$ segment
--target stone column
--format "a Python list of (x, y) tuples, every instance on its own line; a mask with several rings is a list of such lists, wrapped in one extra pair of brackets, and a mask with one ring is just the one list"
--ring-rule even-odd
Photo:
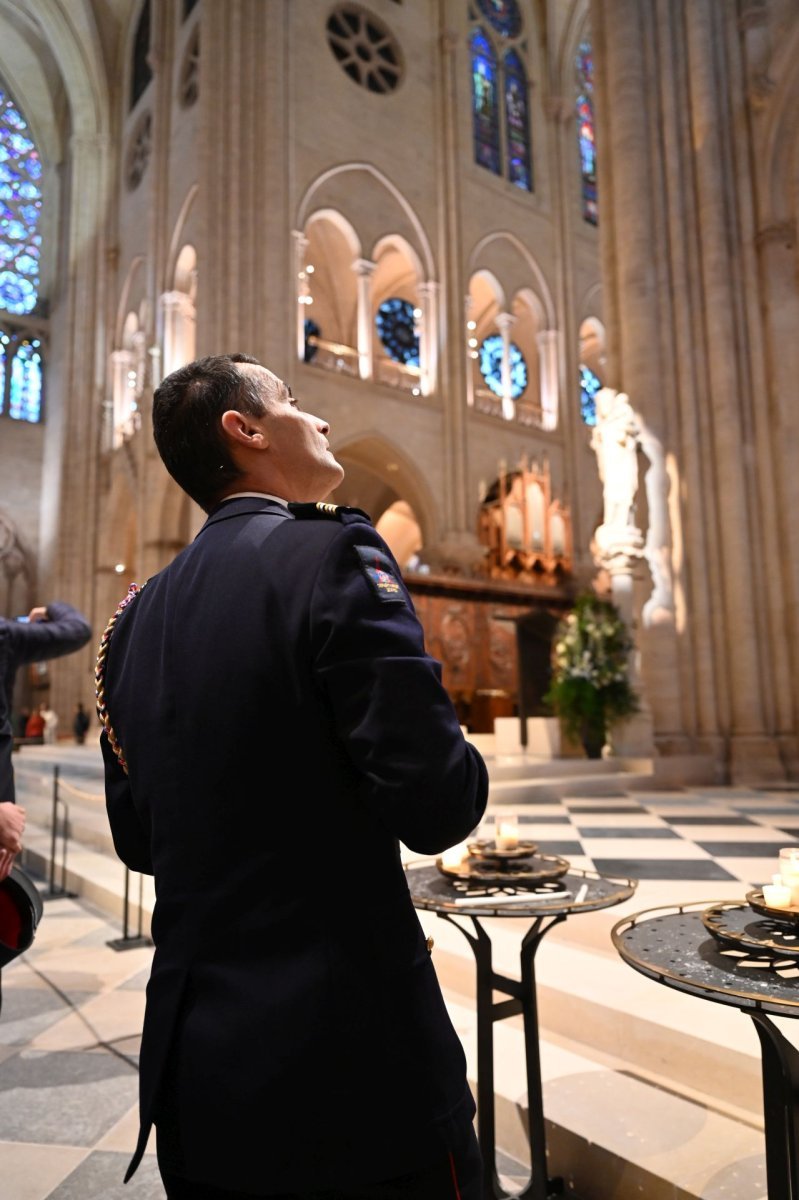
[(543, 330), (538, 333), (536, 339), (539, 358), (539, 376), (541, 419), (542, 428), (546, 430), (554, 430), (558, 427), (559, 404), (559, 338), (557, 330)]
[(163, 366), (159, 366), (158, 379), (152, 378), (153, 387), (156, 388), (162, 377), (193, 360), (195, 349), (195, 308), (190, 296), (180, 291), (171, 291), (161, 294), (160, 301), (163, 323)]
[(426, 281), (418, 285), (421, 312), (419, 338), (420, 344), (420, 387), (422, 395), (431, 395), (437, 391), (438, 343), (438, 282)]
[[(60, 374), (61, 413), (50, 412), (52, 428), (47, 431), (42, 509), (42, 555), (50, 568), (46, 599), (66, 599), (93, 619), (94, 582), (91, 564), (95, 563), (98, 473), (107, 360), (100, 325), (105, 302), (103, 287), (105, 281), (103, 233), (106, 212), (110, 153), (108, 139), (103, 136), (76, 136), (71, 139), (69, 165), (72, 201), (64, 258), (64, 295), (61, 305), (63, 364)], [(92, 643), (85, 649), (53, 665), (52, 705), (65, 721), (73, 711), (76, 698), (87, 698), (96, 646)]]
[[(201, 247), (198, 313), (198, 354), (228, 353), (232, 346), (266, 361), (281, 375), (286, 369), (288, 350), (295, 348), (294, 319), (286, 302), (289, 265), (286, 174), (289, 139), (286, 134), (285, 63), (285, 6), (256, 0), (229, 0), (202, 5), (198, 148), (200, 184), (197, 200)], [(225, 170), (219, 170), (219, 147), (225, 146)]]
[(370, 260), (359, 258), (351, 264), (357, 278), (357, 341), (359, 376), (365, 380), (372, 379), (374, 374), (372, 295), (372, 278), (377, 264)]
[(512, 386), (510, 356), (511, 330), (516, 321), (516, 317), (512, 314), (507, 312), (499, 312), (494, 319), (501, 335), (503, 344), (501, 373), (502, 387), (502, 412), (505, 419), (512, 420), (515, 415), (516, 407), (512, 395)]
[(118, 445), (121, 440), (120, 429), (127, 415), (128, 397), (131, 390), (129, 384), (129, 374), (132, 370), (133, 358), (131, 352), (127, 350), (116, 350), (111, 353), (112, 399), (110, 413), (110, 428), (108, 432), (108, 441), (105, 448), (110, 449)]
[(308, 306), (302, 301), (305, 293), (303, 286), (305, 278), (306, 256), (309, 243), (307, 238), (302, 231), (294, 230), (292, 234), (294, 245), (294, 297), (296, 317), (296, 352), (298, 361), (304, 361), (305, 353), (305, 320), (308, 315), (307, 310)]
[(459, 61), (458, 53), (463, 43), (459, 33), (449, 27), (447, 0), (438, 0), (439, 38), (439, 66), (435, 116), (436, 128), (436, 151), (438, 163), (439, 250), (442, 287), (439, 375), (439, 392), (443, 407), (443, 537), (435, 552), (440, 563), (469, 573), (483, 555), (475, 533), (475, 506), (468, 487), (467, 387), (463, 298), (467, 291), (460, 205), (461, 201), (460, 181), (462, 169), (459, 140), (462, 116), (459, 106), (459, 72), (465, 64)]

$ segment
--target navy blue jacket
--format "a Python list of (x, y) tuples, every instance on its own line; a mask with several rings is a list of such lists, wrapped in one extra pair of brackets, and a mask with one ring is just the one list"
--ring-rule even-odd
[(400, 863), (398, 838), (417, 852), (437, 852), (467, 836), (479, 821), (487, 798), (487, 775), (480, 756), (465, 741), (390, 551), (363, 514), (349, 509), (326, 515), (307, 505), (293, 513), (268, 500), (240, 498), (221, 504), (189, 547), (122, 612), (110, 643), (106, 672), (108, 714), (130, 766), (125, 777), (104, 737), (108, 810), (117, 852), (133, 869), (154, 873), (157, 899), (152, 925), (156, 949), (148, 994), (141, 1057), (141, 1135), (134, 1170), (153, 1117), (163, 1105), (165, 1067), (177, 1102), (183, 1157), (179, 1171), (188, 1178), (245, 1192), (309, 1190), (391, 1177), (429, 1163), (445, 1143), (447, 1122), (473, 1111), (461, 1046), (450, 1023)]
[(12, 756), (14, 740), (10, 714), (16, 671), (20, 665), (53, 659), (76, 651), (88, 642), (91, 636), (91, 628), (80, 612), (67, 603), (55, 602), (47, 606), (48, 620), (26, 623), (0, 617), (0, 802), (15, 800), (14, 778)]

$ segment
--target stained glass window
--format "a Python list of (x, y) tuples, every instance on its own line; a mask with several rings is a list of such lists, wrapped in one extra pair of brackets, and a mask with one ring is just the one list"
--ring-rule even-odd
[(150, 0), (145, 0), (140, 15), (134, 39), (131, 79), (131, 90), (130, 109), (132, 110), (152, 79), (152, 70), (149, 64), (150, 34)]
[[(485, 338), (480, 347), (479, 365), (481, 373), (487, 385), (496, 396), (503, 397), (502, 374), (503, 348), (503, 340), (500, 334), (493, 334)], [(509, 348), (511, 387), (510, 397), (515, 400), (521, 396), (526, 389), (528, 381), (527, 365), (521, 350), (515, 343), (511, 342)]]
[(471, 37), (472, 91), (474, 150), (476, 162), (497, 174), (501, 173), (500, 139), (499, 134), (499, 107), (497, 95), (497, 63), (496, 56), (484, 32), (478, 27)]
[(0, 331), (0, 413), (16, 420), (22, 420), (35, 423), (40, 421), (42, 413), (42, 362), (40, 341), (36, 338), (29, 338), (23, 335)]
[(477, 0), (479, 10), (497, 32), (506, 37), (512, 38), (518, 35), (521, 29), (521, 15), (516, 0)]
[(603, 387), (600, 380), (587, 366), (580, 364), (580, 383), (581, 393), (580, 397), (581, 407), (581, 416), (584, 423), (589, 426), (596, 426), (596, 403), (595, 399), (597, 392)]
[(37, 306), (41, 236), (37, 230), (41, 209), (41, 161), (24, 119), (6, 92), (0, 86), (0, 309), (20, 315), (29, 313)]
[(593, 90), (594, 86), (593, 73), (593, 57), (591, 43), (585, 40), (579, 47), (576, 62), (578, 80), (577, 115), (577, 123), (582, 185), (583, 218), (593, 225), (598, 225), (597, 170)]
[(317, 353), (318, 346), (310, 341), (311, 338), (317, 339), (321, 334), (321, 330), (317, 323), (307, 317), (304, 322), (304, 362), (310, 363)]
[(530, 166), (530, 151), (528, 98), (526, 73), (521, 60), (515, 51), (510, 51), (504, 59), (505, 75), (504, 83), (507, 149), (507, 173), (511, 182), (528, 191), (532, 190), (532, 180)]
[(414, 307), (409, 301), (394, 296), (381, 303), (377, 311), (376, 324), (378, 335), (389, 356), (394, 360), (408, 366), (419, 367), (419, 341), (414, 313)]

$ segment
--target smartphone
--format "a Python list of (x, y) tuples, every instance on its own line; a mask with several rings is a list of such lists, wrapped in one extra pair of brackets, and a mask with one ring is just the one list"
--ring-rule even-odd
[(24, 623), (29, 623), (30, 619), (28, 615), (23, 615), (15, 618), (17, 622)]

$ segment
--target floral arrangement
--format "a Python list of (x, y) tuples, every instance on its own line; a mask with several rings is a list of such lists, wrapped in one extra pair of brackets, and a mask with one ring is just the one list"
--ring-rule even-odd
[(603, 745), (607, 726), (638, 711), (638, 699), (629, 682), (628, 667), (632, 643), (625, 624), (615, 606), (590, 592), (577, 597), (574, 609), (559, 623), (554, 641), (552, 683), (544, 698), (562, 719), (569, 736)]

